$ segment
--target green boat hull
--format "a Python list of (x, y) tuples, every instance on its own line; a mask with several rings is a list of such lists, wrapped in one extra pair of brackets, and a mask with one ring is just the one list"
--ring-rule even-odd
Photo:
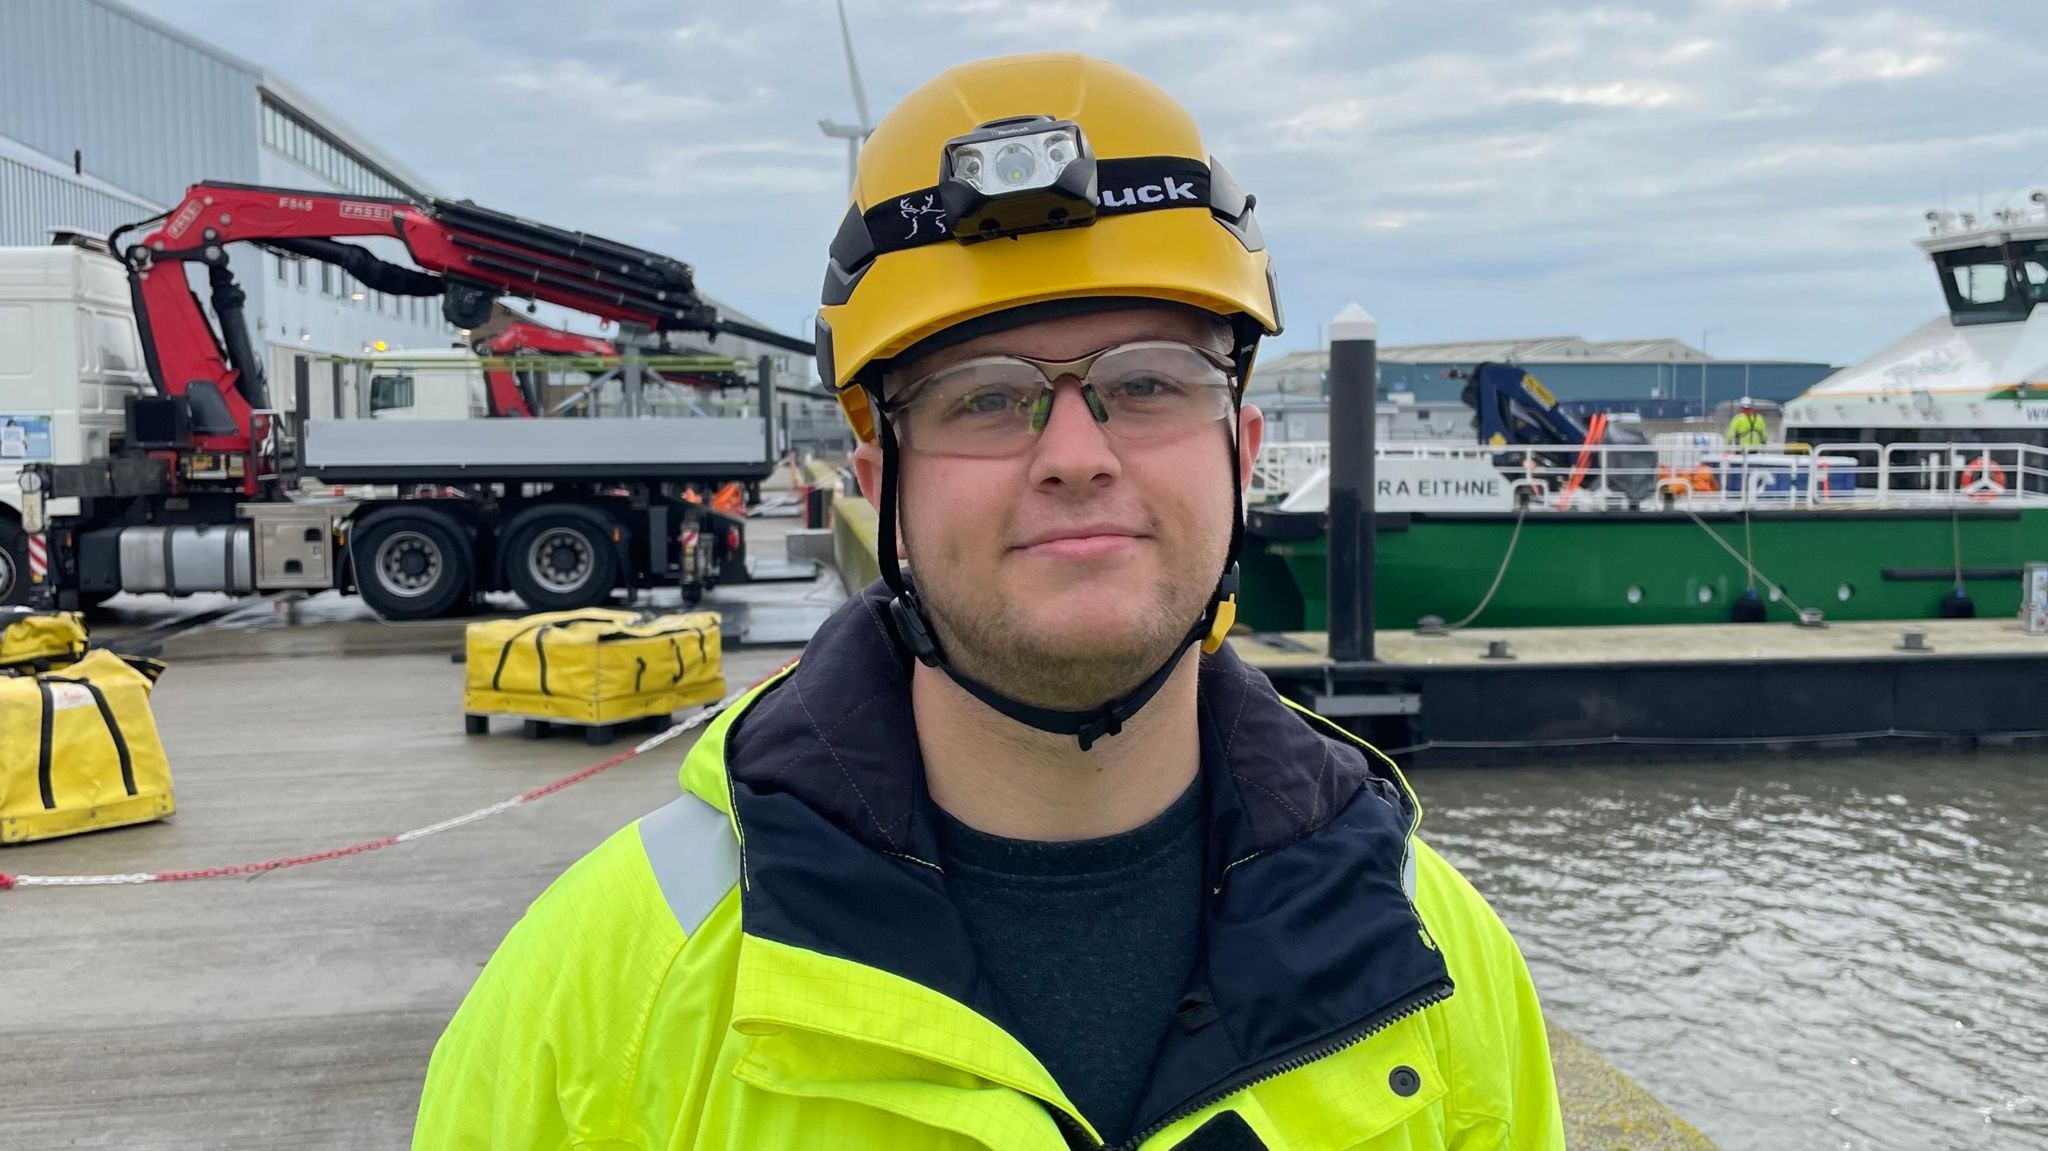
[[(1773, 602), (1768, 584), (1757, 581), (1770, 620), (1796, 620), (1796, 606), (1820, 609), (1829, 620), (1933, 619), (1953, 586), (1958, 550), (1966, 588), (1980, 617), (2016, 615), (2021, 597), (2020, 564), (2048, 560), (2048, 508), (2009, 510), (1754, 512), (1746, 528), (1741, 514), (1707, 516), (1703, 521), (1736, 553), (1747, 551), (1756, 569), (1784, 593)], [(1725, 622), (1750, 581), (1743, 564), (1692, 518), (1680, 512), (1527, 515), (1499, 588), (1473, 624), (1486, 627), (1570, 626)], [(1517, 528), (1514, 514), (1418, 514), (1382, 517), (1376, 537), (1375, 620), (1381, 629), (1410, 628), (1427, 615), (1457, 622), (1478, 607), (1499, 572)], [(1325, 629), (1327, 540), (1318, 527), (1307, 539), (1286, 540), (1253, 534), (1247, 537), (1238, 619), (1258, 631)]]

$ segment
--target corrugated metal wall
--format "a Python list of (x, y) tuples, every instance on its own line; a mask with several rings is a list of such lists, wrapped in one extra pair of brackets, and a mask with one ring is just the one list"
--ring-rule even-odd
[[(257, 172), (259, 75), (196, 46), (119, 7), (88, 0), (0, 0), (0, 132), (69, 166), (74, 147), (82, 152), (84, 171), (154, 202), (174, 204), (185, 187), (202, 178), (254, 182)], [(0, 197), (0, 216), (13, 217), (27, 210), (11, 196)], [(28, 222), (37, 232), (58, 221), (33, 217)]]
[(78, 228), (103, 236), (117, 226), (133, 222), (151, 213), (135, 203), (0, 156), (0, 246), (27, 246), (47, 244), (51, 227)]

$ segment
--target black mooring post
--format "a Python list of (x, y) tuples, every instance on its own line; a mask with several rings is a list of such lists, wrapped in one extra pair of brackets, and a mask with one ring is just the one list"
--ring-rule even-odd
[(1373, 597), (1375, 550), (1374, 513), (1376, 395), (1377, 391), (1377, 322), (1355, 302), (1341, 311), (1331, 324), (1328, 379), (1330, 438), (1328, 501), (1327, 620), (1329, 657), (1338, 663), (1375, 660)]
[(762, 355), (757, 358), (757, 367), (761, 412), (765, 432), (764, 461), (772, 466), (778, 460), (774, 362), (772, 356)]

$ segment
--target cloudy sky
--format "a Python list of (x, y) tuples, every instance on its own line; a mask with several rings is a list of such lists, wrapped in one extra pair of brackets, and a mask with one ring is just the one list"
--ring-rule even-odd
[[(1149, 74), (1193, 109), (1210, 148), (1258, 199), (1290, 322), (1282, 349), (1315, 346), (1319, 325), (1354, 298), (1380, 318), (1385, 342), (1566, 334), (1598, 339), (1672, 335), (1722, 354), (1853, 362), (1940, 309), (1934, 277), (1910, 242), (1927, 207), (1992, 208), (2048, 184), (2048, 118), (2041, 113), (2048, 33), (2033, 0), (1892, 4), (1862, 0), (1725, 0), (1545, 5), (1539, 0), (1369, 0), (1205, 6), (1196, 0), (848, 0), (854, 39), (874, 116), (946, 65), (1008, 51), (1074, 47)], [(829, 239), (845, 207), (844, 144), (821, 136), (818, 119), (855, 116), (830, 0), (625, 0), (572, 4), (526, 0), (386, 0), (280, 5), (273, 0), (131, 0), (154, 15), (270, 69), (321, 102), (449, 195), (670, 252), (696, 265), (705, 290), (777, 327), (807, 331)]]

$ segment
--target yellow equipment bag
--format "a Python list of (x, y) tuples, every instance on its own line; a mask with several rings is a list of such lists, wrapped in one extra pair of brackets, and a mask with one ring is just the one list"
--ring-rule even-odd
[(82, 658), (88, 649), (88, 635), (79, 612), (37, 612), (0, 610), (0, 672), (10, 669), (27, 668), (40, 671), (73, 663)]
[(724, 695), (719, 617), (712, 611), (649, 616), (626, 609), (583, 609), (470, 624), (466, 631), (466, 685), (464, 711), (472, 715), (500, 714), (599, 725), (659, 715), (717, 700)]
[(0, 677), (0, 843), (17, 843), (160, 819), (174, 812), (171, 773), (148, 701), (160, 665), (146, 660), (127, 661), (109, 651), (95, 650), (64, 670)]

